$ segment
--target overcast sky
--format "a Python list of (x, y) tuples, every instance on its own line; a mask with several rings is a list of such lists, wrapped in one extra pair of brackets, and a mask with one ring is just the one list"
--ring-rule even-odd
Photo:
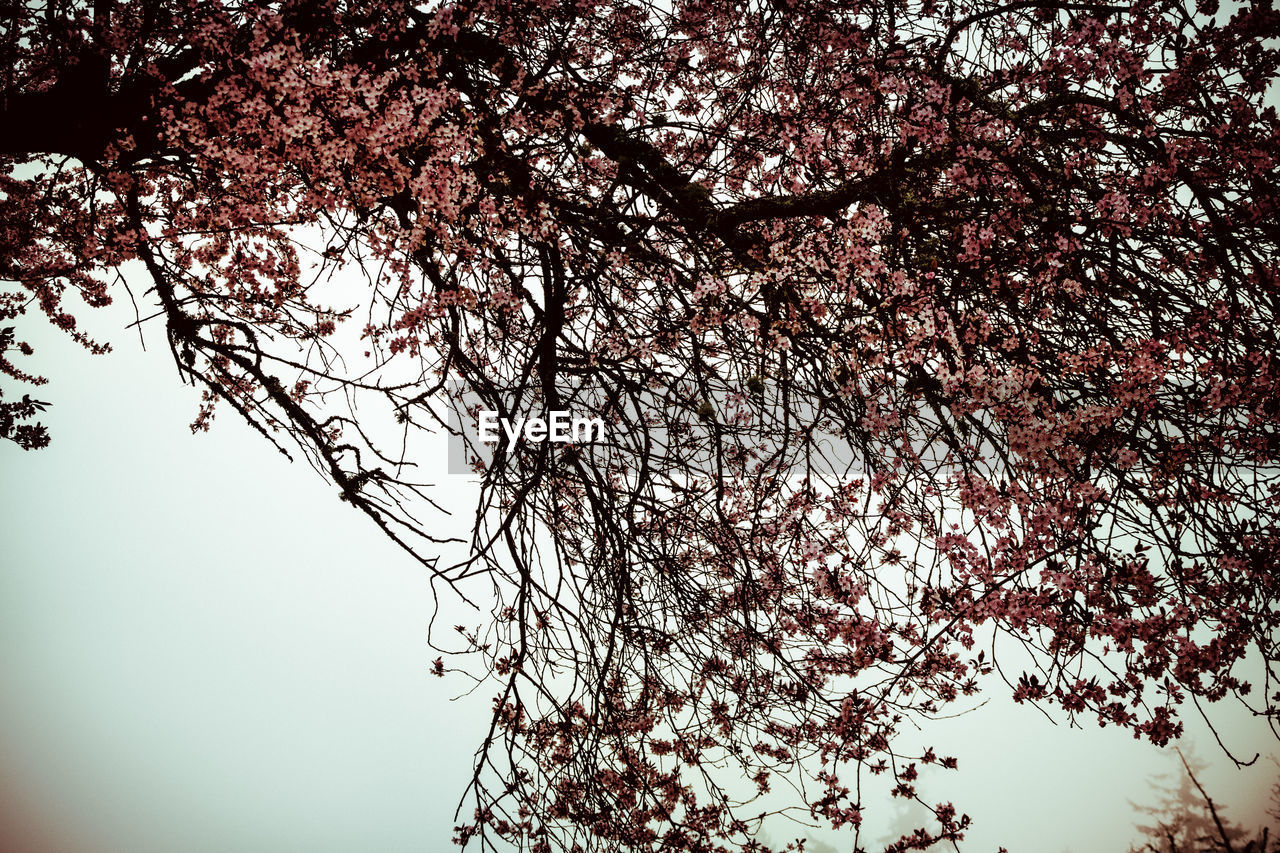
[[(24, 453), (7, 441), (0, 448), (0, 848), (21, 853), (381, 853), (448, 850), (453, 812), (489, 709), (488, 694), (451, 702), (463, 684), (431, 677), (426, 631), (434, 603), (424, 570), (393, 546), (302, 463), (292, 465), (224, 409), (210, 435), (190, 435), (199, 395), (178, 383), (158, 327), (150, 329), (147, 353), (121, 328), (133, 315), (115, 307), (91, 319), (90, 328), (115, 341), (117, 353), (95, 358), (54, 334), (19, 328), (40, 349), (34, 362), (54, 383), (33, 395), (55, 403), (45, 418), (55, 440), (46, 451)], [(954, 801), (977, 821), (963, 851), (1126, 851), (1136, 817), (1127, 800), (1148, 800), (1150, 775), (1174, 769), (1168, 755), (1119, 731), (1055, 727), (1036, 711), (996, 698), (970, 715), (935, 724), (927, 739), (960, 759), (960, 772), (921, 782), (927, 799)], [(1256, 768), (1237, 774), (1199, 726), (1194, 751), (1213, 765), (1203, 780), (1236, 819), (1255, 824), (1277, 771), (1265, 756), (1280, 751), (1263, 726), (1236, 713), (1220, 729), (1225, 741), (1240, 754), (1264, 753)], [(884, 829), (895, 807), (869, 803), (870, 836)]]

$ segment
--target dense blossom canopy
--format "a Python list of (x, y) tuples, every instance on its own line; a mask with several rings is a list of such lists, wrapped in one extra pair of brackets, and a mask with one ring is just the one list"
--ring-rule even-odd
[[(467, 0), (443, 6), (372, 0), (211, 3), (198, 0), (5, 3), (0, 117), (1, 368), (10, 384), (39, 382), (21, 326), (42, 315), (94, 350), (81, 318), (142, 280), (139, 311), (164, 329), (180, 375), (205, 390), (195, 429), (233, 410), (285, 450), (301, 454), (441, 582), (468, 596), (491, 584), (497, 604), (488, 625), (464, 627), (435, 666), (483, 677), (496, 692), (492, 733), (481, 746), (454, 838), (468, 846), (533, 850), (756, 850), (761, 823), (777, 811), (854, 830), (879, 797), (915, 798), (922, 768), (956, 763), (903, 731), (990, 688), (1165, 744), (1180, 733), (1182, 711), (1234, 696), (1274, 721), (1280, 485), (1280, 268), (1277, 263), (1280, 126), (1274, 105), (1280, 15), (1266, 2), (1034, 2), (855, 0)], [(476, 473), (482, 484), (470, 531), (436, 513), (418, 470), (451, 406), (470, 418), (479, 406), (515, 415), (566, 409), (608, 421), (607, 440), (584, 446), (504, 441)], [(970, 819), (952, 804), (926, 802), (936, 820), (892, 846), (898, 851), (961, 837)], [(46, 443), (30, 396), (0, 407), (0, 433), (30, 448)], [(463, 562), (441, 559), (449, 537), (470, 540)]]

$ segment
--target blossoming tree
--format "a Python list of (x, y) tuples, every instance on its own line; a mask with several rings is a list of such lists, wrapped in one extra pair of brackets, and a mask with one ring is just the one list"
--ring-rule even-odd
[[(496, 701), (453, 835), (468, 847), (533, 850), (754, 850), (761, 823), (780, 811), (855, 832), (879, 795), (915, 799), (921, 769), (956, 762), (902, 732), (988, 688), (1165, 744), (1180, 733), (1180, 713), (1233, 697), (1274, 721), (1280, 481), (1280, 297), (1276, 85), (1280, 16), (1262, 1), (1220, 11), (1212, 0), (1133, 0), (1127, 3), (856, 0), (529, 0), (466, 0), (442, 7), (383, 0), (216, 4), (187, 0), (6, 3), (0, 100), (1, 369), (13, 383), (40, 383), (21, 325), (43, 316), (95, 351), (80, 318), (142, 281), (144, 322), (163, 327), (178, 373), (205, 394), (194, 429), (230, 411), (315, 468), (444, 585), (493, 587), (493, 620), (460, 636), (434, 666), (487, 679)], [(451, 406), (467, 418), (480, 406), (506, 414), (568, 410), (608, 422), (605, 440), (576, 445), (502, 441), (484, 465), (465, 560), (440, 557), (457, 527), (436, 514), (414, 461)], [(950, 803), (925, 802), (936, 820), (891, 846), (899, 851), (962, 837), (970, 818)], [(29, 395), (0, 409), (0, 433), (28, 448), (47, 443)]]

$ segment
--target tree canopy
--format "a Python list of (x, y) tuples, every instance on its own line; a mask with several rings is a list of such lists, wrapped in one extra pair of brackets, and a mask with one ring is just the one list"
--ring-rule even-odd
[[(1237, 853), (1276, 853), (1280, 846), (1270, 835), (1271, 827), (1264, 825), (1252, 832), (1238, 825), (1224, 814), (1224, 806), (1215, 803), (1196, 775), (1204, 766), (1193, 757), (1189, 760), (1179, 748), (1175, 751), (1181, 766), (1177, 786), (1151, 782), (1161, 799), (1157, 805), (1131, 804), (1151, 822), (1137, 826), (1146, 839), (1140, 848), (1136, 843), (1130, 846), (1129, 853), (1208, 853), (1220, 850)], [(1268, 817), (1278, 819), (1276, 792), (1280, 791), (1280, 781), (1273, 785), (1272, 808), (1268, 810)]]
[[(546, 0), (413, 5), (389, 0), (217, 4), (190, 0), (5, 3), (0, 118), (1, 369), (13, 383), (41, 383), (20, 328), (41, 315), (93, 350), (84, 314), (117, 298), (137, 298), (142, 323), (163, 327), (178, 375), (204, 391), (193, 429), (208, 429), (216, 410), (240, 415), (283, 451), (301, 456), (443, 584), (495, 603), (492, 618), (443, 640), (435, 671), (465, 670), (494, 690), (493, 729), (479, 749), (454, 839), (472, 848), (532, 850), (754, 850), (762, 822), (777, 811), (855, 830), (878, 797), (916, 798), (920, 771), (956, 761), (902, 733), (990, 688), (1165, 744), (1180, 734), (1182, 713), (1231, 697), (1275, 721), (1280, 407), (1277, 14), (1269, 4), (1135, 0), (1129, 3), (854, 0)], [(471, 422), (481, 407), (514, 417), (565, 410), (607, 423), (604, 440), (566, 445), (503, 439), (477, 470), (480, 502), (462, 524), (437, 513), (440, 495), (417, 473), (452, 411)], [(924, 848), (964, 834), (963, 804), (926, 802), (935, 819), (890, 849)], [(30, 396), (0, 408), (0, 433), (27, 448), (47, 443)], [(461, 562), (441, 556), (456, 537), (470, 543)]]

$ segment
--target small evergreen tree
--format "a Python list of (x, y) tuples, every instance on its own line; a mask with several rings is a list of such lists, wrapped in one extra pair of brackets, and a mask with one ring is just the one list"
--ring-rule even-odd
[[(1160, 799), (1154, 806), (1131, 803), (1138, 812), (1149, 817), (1150, 823), (1136, 826), (1146, 838), (1145, 843), (1131, 845), (1128, 853), (1207, 853), (1221, 851), (1229, 853), (1275, 853), (1280, 847), (1270, 836), (1269, 828), (1263, 827), (1251, 834), (1242, 827), (1223, 816), (1224, 806), (1213, 801), (1196, 776), (1206, 766), (1193, 757), (1189, 759), (1181, 750), (1176, 750), (1181, 763), (1177, 786), (1163, 786), (1153, 782)], [(1280, 785), (1273, 788), (1273, 802), (1279, 797)]]

